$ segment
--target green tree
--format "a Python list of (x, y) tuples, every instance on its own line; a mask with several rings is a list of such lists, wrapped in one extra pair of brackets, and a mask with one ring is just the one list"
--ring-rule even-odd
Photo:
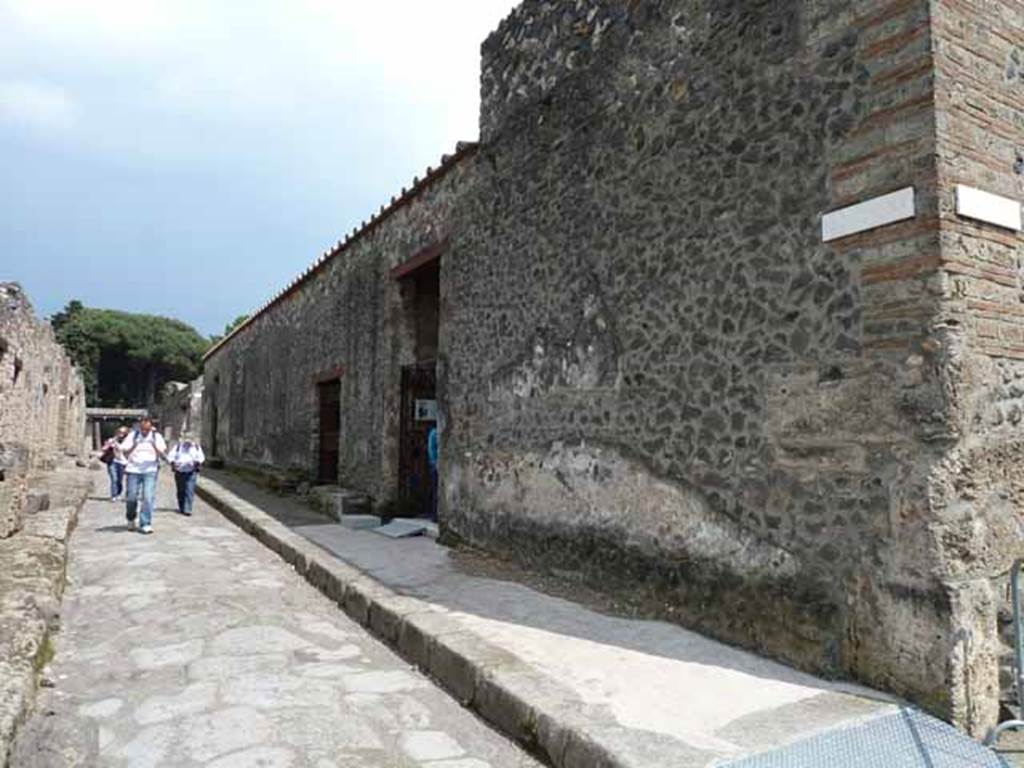
[(50, 321), (55, 332), (59, 332), (72, 318), (83, 310), (84, 306), (81, 301), (73, 298), (62, 311), (53, 315)]
[(238, 316), (232, 321), (226, 324), (222, 334), (214, 334), (209, 337), (209, 344), (211, 347), (215, 345), (230, 334), (238, 327), (247, 321), (249, 318), (249, 314), (243, 314)]
[(178, 320), (145, 314), (135, 314), (114, 310), (88, 308), (73, 300), (63, 311), (56, 314), (51, 321), (58, 339), (84, 373), (89, 404), (110, 407), (145, 407), (153, 404), (159, 387), (169, 380), (190, 380), (201, 372), (201, 357), (209, 344), (194, 328)]
[(238, 316), (232, 321), (225, 326), (224, 333), (223, 335), (226, 336), (232, 332), (238, 327), (247, 321), (249, 318), (249, 314), (243, 314)]

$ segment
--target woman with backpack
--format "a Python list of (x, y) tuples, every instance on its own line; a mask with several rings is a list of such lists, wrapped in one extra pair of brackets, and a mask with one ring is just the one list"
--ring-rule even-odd
[(99, 455), (100, 461), (106, 465), (110, 482), (110, 501), (115, 503), (124, 492), (124, 478), (127, 461), (120, 447), (120, 443), (127, 436), (129, 429), (125, 426), (119, 426), (112, 437), (103, 444)]

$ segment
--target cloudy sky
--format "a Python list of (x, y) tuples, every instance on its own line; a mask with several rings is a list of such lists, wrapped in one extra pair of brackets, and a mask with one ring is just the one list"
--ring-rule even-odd
[(181, 317), (205, 334), (219, 331), (228, 320), (257, 306), (341, 236), (461, 140), (477, 138), (479, 44), (515, 4), (514, 0), (39, 0), (0, 0), (0, 279), (22, 282), (40, 314), (49, 315), (75, 297), (86, 304)]

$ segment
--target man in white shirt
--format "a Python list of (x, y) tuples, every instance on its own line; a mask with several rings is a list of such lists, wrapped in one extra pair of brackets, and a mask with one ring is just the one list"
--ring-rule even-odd
[(192, 513), (192, 509), (196, 484), (201, 466), (206, 459), (199, 443), (190, 435), (186, 434), (175, 446), (168, 456), (168, 460), (171, 464), (174, 472), (177, 491), (178, 512), (189, 517)]
[(152, 534), (152, 517), (155, 500), (157, 476), (160, 457), (166, 458), (167, 447), (163, 438), (153, 427), (152, 420), (147, 417), (141, 420), (137, 429), (129, 433), (119, 445), (127, 462), (125, 470), (127, 483), (126, 492), (126, 513), (129, 530), (134, 529), (136, 524), (136, 514), (140, 495), (142, 502), (141, 511), (138, 517), (139, 531), (144, 534)]

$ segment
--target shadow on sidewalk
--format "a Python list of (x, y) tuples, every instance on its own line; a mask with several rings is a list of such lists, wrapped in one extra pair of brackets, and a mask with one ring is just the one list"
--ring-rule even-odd
[(612, 599), (584, 587), (558, 580), (479, 553), (464, 553), (444, 547), (426, 537), (393, 540), (367, 531), (349, 530), (306, 506), (299, 497), (275, 495), (225, 471), (209, 471), (210, 479), (257, 507), (317, 545), (399, 593), (424, 600), (448, 610), (491, 622), (484, 630), (489, 634), (515, 633), (525, 628), (534, 630), (531, 640), (539, 646), (558, 636), (583, 641), (576, 651), (601, 653), (599, 646), (619, 648), (622, 662), (637, 662), (637, 654), (710, 669), (727, 670), (775, 683), (816, 689), (824, 693), (846, 693), (879, 702), (896, 703), (896, 698), (847, 682), (825, 680), (717, 641), (681, 626), (664, 621), (613, 614)]

